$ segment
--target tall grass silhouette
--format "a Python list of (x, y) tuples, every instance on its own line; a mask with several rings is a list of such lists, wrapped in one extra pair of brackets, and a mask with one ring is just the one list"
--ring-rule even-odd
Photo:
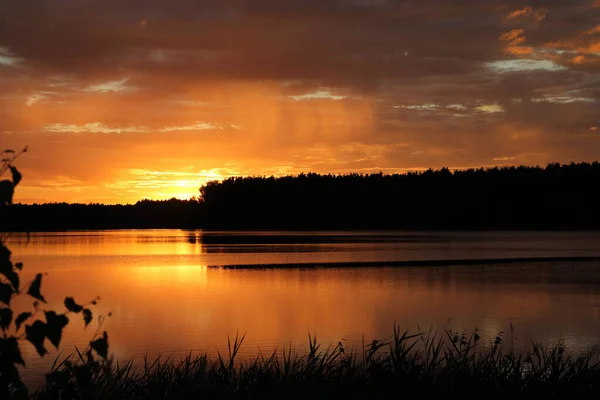
[[(505, 348), (502, 334), (489, 343), (483, 343), (477, 331), (470, 334), (448, 330), (411, 333), (394, 326), (392, 338), (363, 344), (361, 348), (347, 349), (341, 342), (332, 347), (322, 347), (314, 336), (308, 335), (308, 348), (303, 350), (289, 346), (245, 361), (237, 359), (244, 340), (243, 335), (228, 341), (228, 352), (214, 357), (188, 355), (177, 361), (170, 358), (145, 359), (142, 366), (136, 368), (133, 360), (122, 363), (113, 360), (91, 374), (95, 398), (112, 399), (172, 399), (195, 398), (246, 399), (283, 398), (287, 399), (386, 398), (410, 396), (456, 398), (530, 398), (595, 395), (600, 385), (600, 364), (597, 352), (593, 349), (583, 354), (575, 356), (567, 352), (562, 341), (549, 348), (534, 343), (529, 351), (516, 353), (513, 347)], [(36, 394), (37, 399), (55, 398), (61, 394), (47, 387)], [(79, 393), (73, 381), (74, 394)]]

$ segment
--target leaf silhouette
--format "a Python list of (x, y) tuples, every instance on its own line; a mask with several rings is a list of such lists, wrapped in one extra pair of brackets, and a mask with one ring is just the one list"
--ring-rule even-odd
[(16, 267), (19, 271), (22, 270), (23, 266), (23, 263), (22, 262), (18, 262), (16, 263), (15, 264), (15, 269)]
[(45, 303), (47, 302), (40, 292), (41, 287), (42, 275), (41, 273), (37, 273), (36, 277), (32, 283), (31, 284), (27, 293), (31, 296)]
[(20, 328), (20, 326), (33, 314), (30, 312), (23, 312), (18, 315), (15, 321), (17, 332)]
[(36, 350), (41, 357), (48, 353), (44, 346), (44, 340), (46, 336), (47, 325), (41, 321), (37, 320), (31, 325), (26, 325), (25, 329), (26, 331), (26, 339), (35, 346)]
[(0, 339), (0, 354), (2, 354), (2, 358), (10, 364), (17, 364), (26, 365), (23, 359), (18, 345), (17, 338), (13, 337), (9, 337), (11, 338)]
[[(13, 286), (14, 290), (18, 292), (20, 283), (20, 279), (18, 274), (12, 269), (12, 265), (9, 261), (8, 263), (1, 263), (6, 265), (0, 268), (0, 273), (4, 275), (11, 284)], [(4, 268), (7, 264), (10, 268)]]
[(0, 283), (0, 301), (6, 304), (6, 305), (10, 305), (11, 296), (15, 292), (10, 284)]
[(86, 328), (92, 320), (92, 311), (86, 308), (84, 309), (83, 310), (83, 315)]
[(46, 336), (54, 346), (57, 349), (59, 345), (62, 337), (62, 332), (64, 327), (68, 324), (69, 320), (64, 314), (57, 315), (54, 311), (45, 311), (46, 322), (46, 330), (45, 334)]
[(2, 245), (0, 248), (0, 274), (4, 275), (18, 292), (19, 286), (19, 276), (15, 273), (13, 269), (13, 265), (10, 259), (11, 252), (6, 247)]
[(73, 297), (66, 297), (64, 301), (64, 304), (67, 309), (72, 312), (79, 313), (84, 308), (75, 302)]
[(106, 359), (108, 354), (108, 336), (106, 331), (104, 331), (103, 336), (103, 337), (95, 340), (91, 342), (90, 343), (91, 348), (96, 351), (97, 354), (104, 359)]
[(15, 151), (11, 149), (7, 149), (2, 152), (6, 153), (15, 153)]
[[(10, 324), (12, 321), (13, 315), (13, 311), (9, 308), (4, 308), (0, 309), (0, 328), (5, 332), (8, 328)], [(0, 354), (2, 354), (1, 350)]]
[(0, 244), (0, 259), (7, 261), (9, 261), (10, 260), (11, 252), (8, 248), (1, 243)]

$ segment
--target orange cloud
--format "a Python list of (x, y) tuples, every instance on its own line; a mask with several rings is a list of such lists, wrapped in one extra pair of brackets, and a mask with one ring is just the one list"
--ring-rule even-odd
[(528, 6), (521, 9), (519, 9), (512, 12), (505, 18), (508, 19), (513, 19), (525, 16), (529, 16), (533, 13), (533, 8), (529, 6)]
[(523, 17), (531, 17), (536, 24), (540, 23), (546, 19), (547, 10), (544, 8), (542, 8), (535, 10), (530, 6), (528, 6), (521, 9), (516, 10), (507, 15), (504, 19), (507, 20), (511, 20)]
[(509, 46), (512, 47), (518, 46), (524, 43), (525, 41), (525, 37), (518, 37), (509, 43)]
[(523, 56), (532, 55), (535, 51), (533, 47), (527, 46), (512, 46), (506, 48), (505, 51), (510, 54), (518, 56)]
[[(534, 43), (524, 46), (525, 40), (524, 29), (520, 28), (511, 30), (500, 35), (499, 40), (506, 42), (506, 46), (502, 51), (517, 57), (535, 60), (546, 60), (557, 64), (571, 67), (589, 65), (593, 64), (600, 60), (600, 41), (593, 39), (593, 36), (600, 32), (600, 24), (587, 29), (582, 29), (579, 33), (546, 43)], [(504, 18), (506, 20), (514, 19), (520, 17), (532, 17), (537, 24), (545, 19), (547, 11), (545, 7), (535, 10), (529, 6), (514, 11)], [(591, 7), (597, 7), (600, 0), (596, 0)]]
[(584, 32), (576, 37), (566, 40), (546, 43), (543, 47), (555, 49), (558, 54), (562, 54), (562, 57), (557, 55), (548, 55), (547, 57), (560, 61), (561, 57), (566, 62), (576, 65), (587, 65), (598, 62), (600, 61), (600, 41), (594, 41), (590, 42), (587, 38), (587, 32)]
[(589, 60), (587, 57), (582, 55), (578, 55), (578, 56), (572, 58), (571, 61), (574, 64), (584, 64), (589, 62)]
[(509, 42), (504, 50), (506, 52), (513, 55), (522, 56), (529, 55), (534, 52), (534, 48), (529, 46), (522, 46), (526, 39), (523, 35), (525, 29), (514, 29), (500, 35), (499, 39), (500, 41)]
[(518, 38), (524, 33), (524, 29), (514, 29), (512, 30), (504, 33), (500, 35), (499, 40), (504, 41), (513, 41)]
[(535, 11), (534, 16), (534, 20), (538, 23), (539, 23), (546, 19), (546, 9), (542, 8)]
[(596, 41), (587, 45), (586, 47), (581, 47), (576, 50), (581, 53), (596, 54), (600, 54), (600, 41)]
[(591, 35), (596, 33), (600, 33), (600, 25), (598, 25), (593, 28), (585, 32), (585, 34)]

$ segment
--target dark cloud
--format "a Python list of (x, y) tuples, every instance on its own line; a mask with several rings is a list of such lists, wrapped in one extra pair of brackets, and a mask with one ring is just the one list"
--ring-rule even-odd
[[(448, 166), (454, 167), (594, 159), (600, 149), (598, 105), (600, 98), (600, 8), (595, 0), (533, 0), (528, 2), (493, 0), (182, 0), (88, 0), (63, 2), (39, 0), (24, 2), (0, 2), (0, 140), (3, 146), (31, 145), (34, 150), (22, 163), (32, 181), (27, 198), (59, 197), (93, 184), (97, 188), (81, 198), (124, 198), (123, 183), (148, 185), (147, 178), (139, 181), (139, 171), (217, 170), (221, 173), (282, 173), (312, 170), (327, 172), (386, 170)], [(58, 186), (55, 196), (45, 189)]]

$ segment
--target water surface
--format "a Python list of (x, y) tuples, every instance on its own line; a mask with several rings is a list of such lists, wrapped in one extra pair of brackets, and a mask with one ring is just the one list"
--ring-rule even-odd
[[(600, 262), (523, 262), (515, 264), (450, 265), (442, 267), (377, 267), (378, 262), (417, 260), (445, 260), (528, 257), (549, 257), (600, 256), (598, 233), (499, 232), (473, 233), (369, 232), (365, 233), (213, 232), (166, 230), (132, 230), (125, 231), (36, 233), (28, 240), (24, 237), (11, 237), (8, 242), (14, 261), (24, 261), (24, 283), (38, 272), (45, 272), (43, 291), (51, 307), (61, 310), (64, 297), (70, 294), (80, 303), (101, 295), (98, 311), (114, 313), (104, 327), (109, 331), (110, 352), (121, 358), (176, 354), (187, 351), (212, 353), (226, 346), (227, 337), (239, 332), (247, 334), (243, 354), (248, 355), (286, 345), (306, 345), (308, 331), (326, 344), (334, 344), (341, 340), (349, 346), (360, 345), (361, 341), (390, 337), (394, 323), (414, 331), (431, 327), (473, 330), (478, 327), (484, 339), (492, 339), (502, 330), (511, 346), (526, 347), (534, 340), (550, 345), (562, 337), (570, 349), (577, 351), (597, 345), (600, 341)], [(63, 340), (62, 348), (68, 353), (76, 345), (84, 347), (96, 328), (84, 330), (81, 321), (74, 319)], [(33, 356), (34, 348), (26, 344), (27, 373), (45, 372), (57, 353), (41, 360)], [(281, 264), (310, 264), (307, 268), (229, 269), (218, 266)], [(340, 262), (371, 262), (370, 268), (331, 266)], [(24, 307), (31, 302), (20, 298), (17, 306)], [(511, 320), (514, 327), (512, 335), (509, 328)]]

